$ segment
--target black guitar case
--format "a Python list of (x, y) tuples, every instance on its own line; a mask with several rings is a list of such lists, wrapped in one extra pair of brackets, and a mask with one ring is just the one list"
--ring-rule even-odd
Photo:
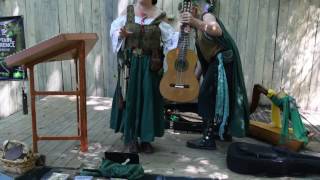
[(289, 151), (289, 150), (277, 147), (269, 147), (265, 146), (246, 143), (238, 142), (231, 144), (228, 149), (227, 156), (227, 165), (229, 169), (237, 173), (244, 174), (274, 176), (304, 176), (308, 174), (320, 174), (320, 158), (315, 156), (305, 155)]

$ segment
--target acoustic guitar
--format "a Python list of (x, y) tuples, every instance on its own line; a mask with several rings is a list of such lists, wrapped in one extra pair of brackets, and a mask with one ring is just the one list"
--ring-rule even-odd
[[(191, 27), (187, 24), (182, 24), (181, 26), (179, 39), (178, 42), (178, 47), (168, 52), (167, 57), (168, 70), (167, 71), (162, 78), (160, 84), (160, 92), (162, 96), (166, 99), (170, 101), (179, 102), (189, 102), (197, 98), (199, 91), (199, 83), (195, 75), (194, 71), (196, 66), (197, 60), (196, 54), (192, 50), (188, 49), (189, 45), (189, 39), (190, 31)], [(182, 6), (184, 12), (191, 12), (191, 0), (184, 0), (183, 3), (183, 8)]]

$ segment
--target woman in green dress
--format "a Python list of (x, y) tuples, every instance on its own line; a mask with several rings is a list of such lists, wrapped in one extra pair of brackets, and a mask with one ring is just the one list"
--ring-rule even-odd
[(111, 25), (110, 34), (112, 41), (113, 51), (118, 53), (119, 75), (116, 91), (113, 98), (110, 126), (116, 132), (122, 132), (124, 137), (124, 142), (129, 148), (129, 152), (140, 152), (150, 153), (155, 152), (151, 144), (156, 137), (160, 137), (164, 135), (163, 100), (159, 91), (159, 85), (161, 77), (163, 54), (177, 46), (178, 34), (170, 25), (163, 21), (166, 14), (156, 7), (157, 0), (137, 0), (136, 5), (129, 5), (126, 12), (113, 21)]

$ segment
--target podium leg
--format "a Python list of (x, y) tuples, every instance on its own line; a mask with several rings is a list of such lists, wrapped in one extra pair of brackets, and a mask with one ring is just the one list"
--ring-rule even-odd
[[(77, 132), (79, 137), (81, 132), (80, 130), (81, 126), (80, 128), (80, 118), (79, 103), (79, 94), (77, 93), (76, 97), (77, 117)], [(76, 77), (76, 84), (75, 91), (79, 92), (79, 76), (78, 71), (79, 73), (78, 68), (79, 68), (78, 65), (78, 58), (77, 56), (74, 60)]]
[(87, 119), (86, 100), (86, 80), (85, 61), (85, 43), (83, 42), (81, 42), (78, 52), (79, 54), (79, 81), (80, 101), (80, 123), (81, 145), (80, 149), (82, 152), (86, 152), (88, 149), (87, 129)]
[(38, 148), (37, 143), (38, 139), (37, 130), (36, 113), (36, 109), (35, 105), (36, 101), (35, 96), (34, 76), (34, 67), (33, 65), (29, 67), (30, 75), (30, 88), (31, 102), (31, 106), (32, 124), (32, 131), (33, 147), (33, 151), (34, 153), (38, 153)]

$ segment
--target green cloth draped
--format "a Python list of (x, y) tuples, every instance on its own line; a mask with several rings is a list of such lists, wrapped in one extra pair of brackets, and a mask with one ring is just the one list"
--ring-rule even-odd
[(117, 89), (114, 96), (111, 113), (110, 127), (117, 132), (122, 132), (124, 136), (124, 140), (125, 144), (131, 143), (139, 138), (143, 142), (150, 142), (154, 141), (154, 138), (163, 136), (164, 130), (164, 102), (159, 90), (159, 85), (161, 78), (160, 72), (154, 72), (150, 70), (150, 56), (143, 55), (139, 56), (133, 55), (129, 49), (127, 53), (127, 58), (129, 58), (130, 64), (130, 72), (127, 91), (125, 97), (126, 102), (123, 110), (119, 109), (118, 105), (119, 101), (119, 95), (121, 91), (118, 81)]
[(101, 164), (99, 168), (94, 170), (83, 170), (79, 173), (84, 176), (104, 177), (121, 178), (125, 178), (130, 180), (134, 180), (142, 178), (144, 176), (144, 172), (143, 167), (139, 164), (128, 164), (124, 165), (105, 159), (104, 159)]
[(248, 100), (246, 92), (240, 57), (237, 46), (219, 18), (216, 18), (223, 32), (223, 36), (217, 39), (229, 50), (233, 50), (233, 73), (232, 77), (233, 87), (232, 93), (233, 93), (232, 97), (234, 97), (233, 101), (230, 105), (230, 124), (229, 129), (232, 135), (238, 137), (245, 137), (249, 126), (249, 111)]
[(225, 126), (227, 122), (227, 120), (229, 116), (229, 98), (228, 91), (229, 93), (227, 79), (224, 66), (223, 63), (223, 58), (221, 53), (220, 52), (217, 56), (219, 62), (218, 67), (218, 78), (217, 87), (216, 98), (215, 115), (215, 119), (216, 119), (218, 124), (220, 124), (219, 131), (219, 135), (222, 140), (223, 140), (223, 135), (225, 130)]
[(277, 96), (272, 96), (271, 99), (273, 103), (279, 107), (282, 111), (282, 125), (280, 143), (285, 143), (288, 138), (289, 132), (289, 121), (291, 121), (292, 125), (293, 132), (294, 138), (302, 142), (306, 145), (308, 142), (307, 132), (304, 125), (302, 121), (294, 98), (288, 95), (285, 96), (279, 99)]

